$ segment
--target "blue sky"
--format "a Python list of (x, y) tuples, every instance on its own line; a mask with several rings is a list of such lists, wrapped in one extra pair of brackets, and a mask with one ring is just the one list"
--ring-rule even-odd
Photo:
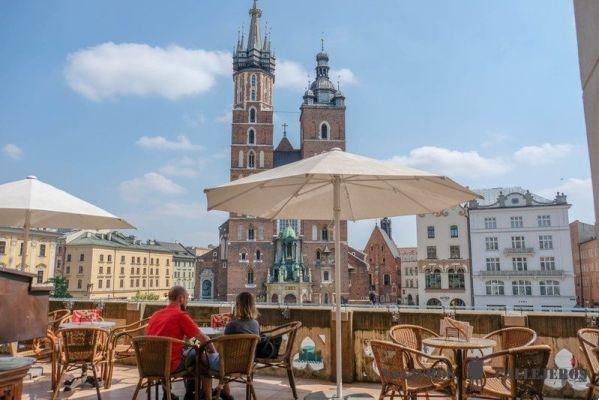
[[(338, 76), (347, 99), (347, 150), (443, 173), (471, 187), (522, 186), (549, 196), (557, 190), (565, 192), (573, 204), (569, 219), (594, 220), (572, 3), (568, 1), (386, 1), (320, 0), (288, 1), (260, 0), (263, 27), (267, 20), (278, 62), (275, 89), (275, 144), (281, 137), (281, 124), (287, 121), (290, 140), (298, 145), (299, 103), (323, 35), (336, 81)], [(227, 218), (223, 213), (207, 213), (202, 189), (228, 180), (230, 129), (229, 113), (232, 95), (230, 56), (242, 23), (247, 30), (249, 1), (102, 1), (2, 2), (0, 12), (0, 183), (23, 178), (29, 173), (126, 218), (140, 229), (137, 235), (200, 245), (216, 242), (217, 226)], [(394, 236), (399, 245), (415, 245), (414, 216), (394, 220)], [(350, 226), (350, 244), (362, 248), (374, 222), (366, 221)]]

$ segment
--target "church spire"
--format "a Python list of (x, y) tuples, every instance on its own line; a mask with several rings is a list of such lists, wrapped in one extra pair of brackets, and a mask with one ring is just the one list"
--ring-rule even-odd
[(261, 50), (260, 24), (260, 19), (262, 12), (257, 6), (257, 0), (253, 0), (253, 7), (249, 11), (251, 18), (249, 34), (248, 39), (247, 51), (249, 52), (254, 49)]

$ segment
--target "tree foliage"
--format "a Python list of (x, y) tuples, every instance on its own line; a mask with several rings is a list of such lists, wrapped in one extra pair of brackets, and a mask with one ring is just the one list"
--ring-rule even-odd
[(155, 301), (160, 299), (159, 295), (155, 293), (142, 293), (138, 290), (136, 294), (132, 299), (132, 300), (139, 301)]
[(56, 276), (49, 279), (48, 282), (52, 284), (54, 288), (51, 291), (51, 296), (55, 298), (70, 298), (73, 296), (69, 293), (66, 279), (62, 276)]

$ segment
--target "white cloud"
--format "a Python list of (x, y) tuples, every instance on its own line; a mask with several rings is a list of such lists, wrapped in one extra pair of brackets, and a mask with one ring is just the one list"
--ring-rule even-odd
[(76, 51), (68, 55), (65, 70), (65, 77), (70, 88), (87, 98), (96, 101), (130, 95), (144, 96), (149, 95), (157, 95), (173, 100), (183, 97), (205, 93), (215, 85), (217, 76), (231, 74), (231, 55), (226, 52), (188, 49), (173, 45), (163, 48), (140, 43), (125, 43), (117, 44), (108, 42)]
[(184, 120), (187, 125), (191, 127), (198, 127), (204, 124), (206, 119), (205, 118), (204, 114), (201, 112), (199, 112), (193, 115), (188, 114), (184, 115)]
[(166, 176), (178, 177), (193, 178), (199, 176), (200, 168), (205, 164), (206, 160), (201, 159), (197, 159), (189, 157), (183, 157), (181, 158), (177, 158), (166, 164), (159, 169), (160, 173)]
[(407, 156), (394, 156), (389, 161), (411, 167), (454, 177), (476, 178), (488, 176), (494, 176), (504, 174), (510, 170), (509, 164), (500, 158), (487, 158), (474, 151), (462, 151), (432, 146), (424, 146), (411, 150)]
[(8, 144), (7, 144), (2, 147), (2, 151), (4, 155), (12, 159), (17, 160), (21, 158), (23, 154), (23, 152), (21, 148), (14, 144), (10, 143)]
[(163, 175), (155, 172), (145, 173), (142, 177), (140, 177), (121, 182), (119, 189), (123, 198), (130, 202), (137, 202), (153, 194), (168, 195), (172, 195), (181, 194), (186, 192), (185, 188), (179, 185)]
[(195, 219), (203, 217), (207, 214), (207, 208), (205, 205), (195, 202), (190, 203), (172, 202), (167, 202), (160, 207), (160, 209), (156, 209), (156, 214), (169, 217), (178, 217), (182, 218)]
[(506, 141), (510, 138), (510, 136), (506, 134), (500, 133), (493, 133), (489, 135), (488, 135), (486, 140), (481, 143), (481, 146), (484, 148), (493, 147), (491, 146), (497, 145)]
[(148, 149), (169, 150), (197, 150), (202, 149), (202, 146), (198, 145), (192, 143), (187, 136), (183, 135), (179, 135), (176, 140), (169, 140), (162, 136), (144, 136), (139, 139), (136, 143), (140, 147)]
[(567, 197), (569, 203), (573, 205), (569, 213), (570, 221), (578, 220), (593, 224), (595, 221), (592, 183), (591, 178), (569, 178), (564, 180), (557, 186), (549, 188), (540, 189), (538, 193), (546, 198), (553, 199), (557, 192), (563, 192)]
[(568, 156), (574, 147), (569, 144), (555, 144), (545, 143), (539, 146), (523, 146), (514, 153), (514, 159), (518, 162), (535, 166), (549, 164), (558, 159), (564, 158)]
[(230, 110), (226, 110), (215, 118), (216, 122), (221, 123), (231, 123), (232, 121), (232, 111)]
[[(307, 69), (301, 64), (297, 62), (289, 60), (283, 60), (278, 63), (276, 75), (277, 78), (276, 83), (277, 87), (285, 88), (295, 90), (304, 90), (313, 79)], [(342, 69), (332, 70), (328, 73), (331, 81), (336, 82), (338, 79), (342, 85), (354, 85), (358, 83), (358, 80), (354, 73), (348, 68), (340, 68)]]

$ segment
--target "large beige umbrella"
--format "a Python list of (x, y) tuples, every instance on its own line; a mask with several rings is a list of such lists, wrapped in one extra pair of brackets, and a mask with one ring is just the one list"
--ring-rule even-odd
[(341, 329), (341, 267), (340, 220), (355, 220), (436, 212), (462, 203), (480, 196), (446, 177), (410, 168), (404, 167), (333, 149), (327, 152), (283, 166), (248, 176), (214, 188), (206, 189), (209, 210), (221, 210), (271, 219), (301, 219), (334, 220), (335, 234), (336, 346), (336, 356), (337, 398), (342, 398)]
[(63, 228), (86, 229), (130, 229), (134, 227), (124, 220), (104, 210), (41, 181), (34, 176), (29, 176), (25, 179), (0, 185), (0, 226), (6, 226), (24, 229), (24, 242), (22, 255), (21, 268), (25, 269), (30, 228)]

